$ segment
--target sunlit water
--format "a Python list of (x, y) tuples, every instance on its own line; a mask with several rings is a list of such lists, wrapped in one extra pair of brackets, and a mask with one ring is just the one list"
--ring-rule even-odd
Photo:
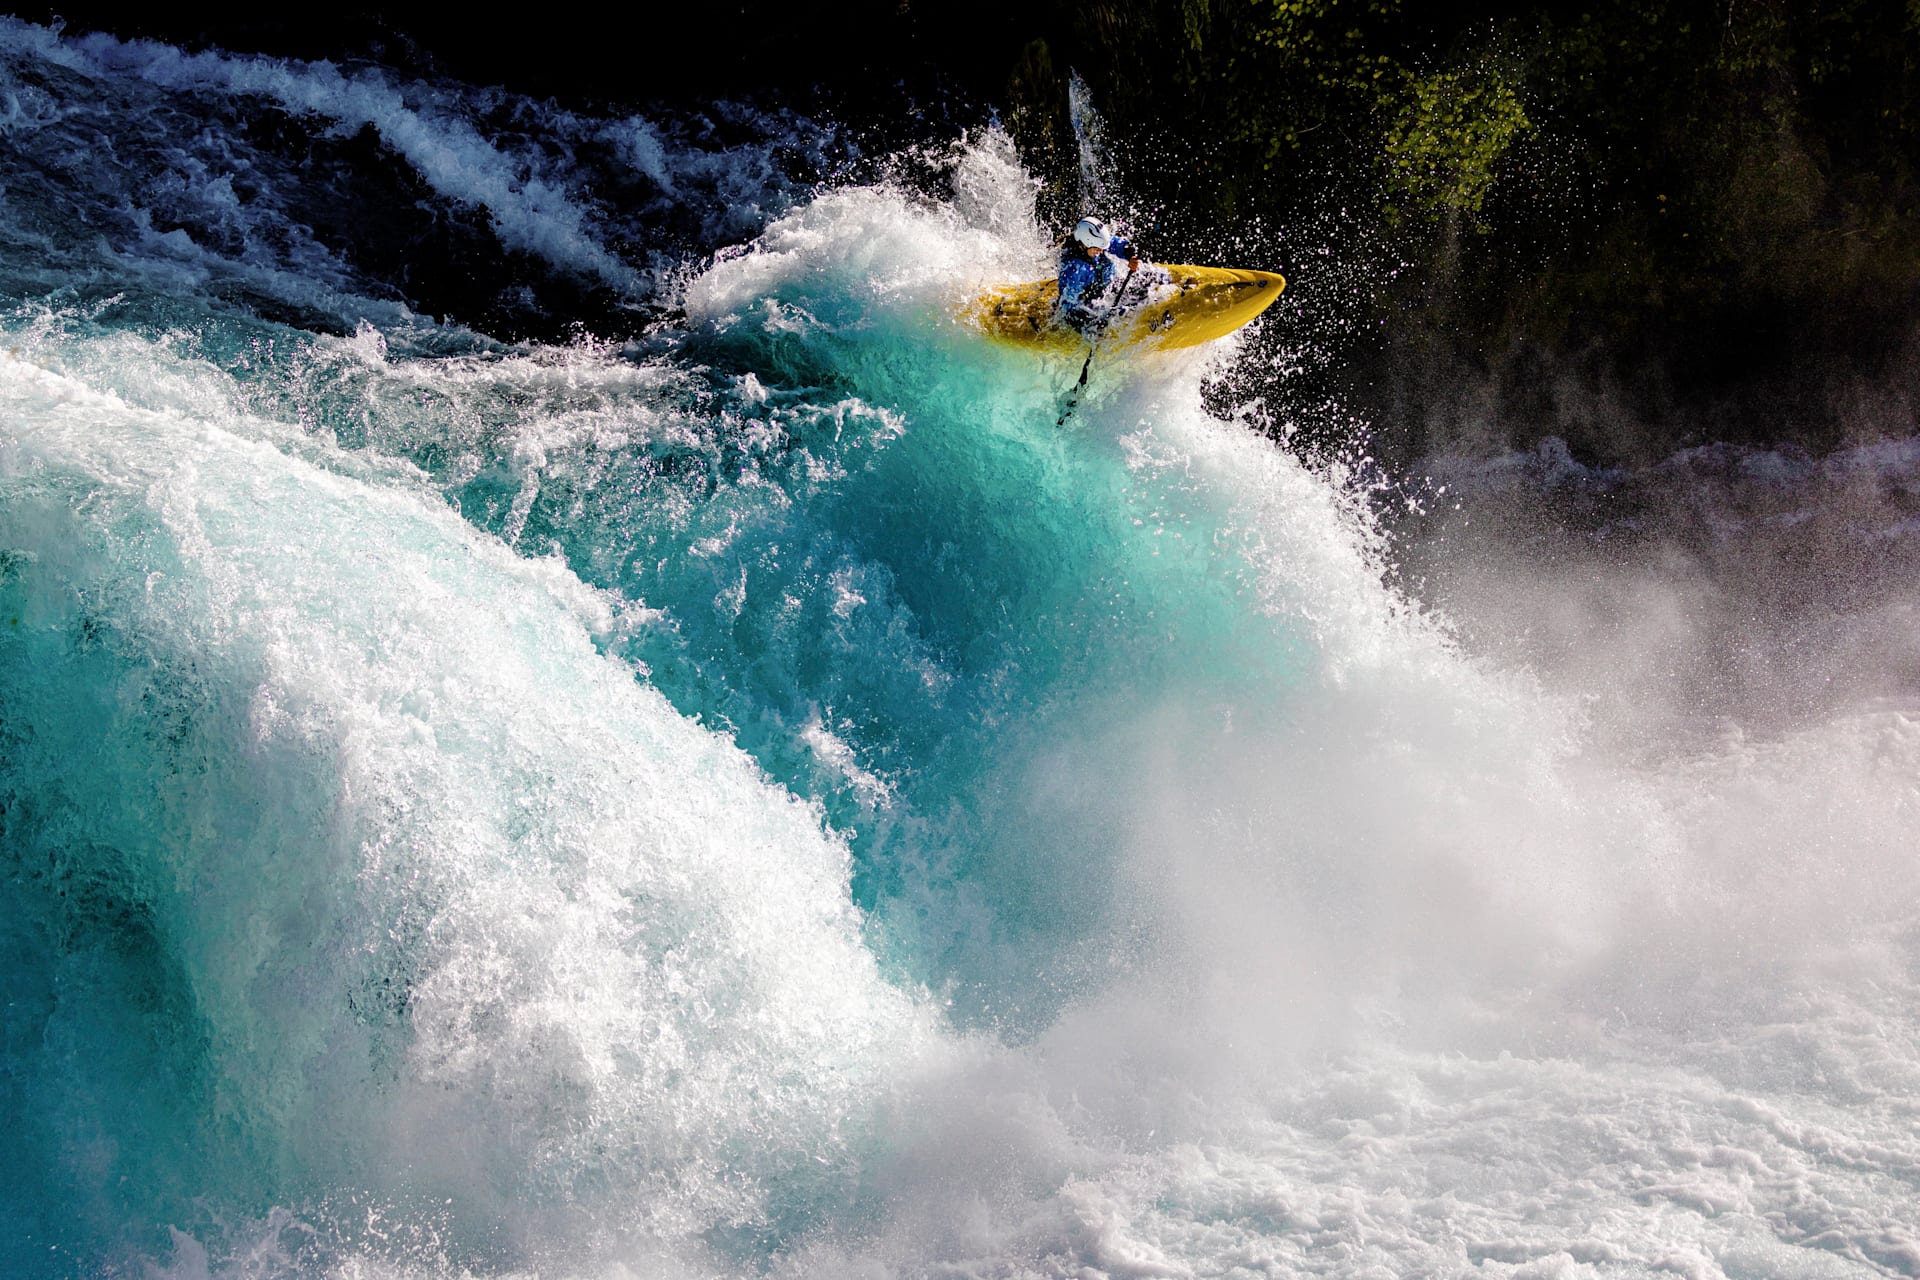
[[(1920, 1033), (1914, 909), (1920, 876), (1920, 698), (1899, 674), (1743, 720), (1746, 693), (1690, 718), (1653, 682), (1613, 679), (1635, 637), (1672, 620), (1623, 589), (1605, 629), (1570, 584), (1488, 564), (1450, 622), (1401, 594), (1364, 499), (1200, 400), (1235, 350), (1096, 364), (1074, 418), (1055, 426), (1079, 362), (994, 347), (954, 316), (981, 286), (1047, 269), (1031, 179), (991, 131), (919, 160), (940, 182), (805, 183), (791, 158), (839, 147), (829, 126), (736, 108), (724, 143), (689, 122), (584, 118), (460, 85), (59, 35), (0, 24), (0, 283), (0, 854), (4, 860), (1, 1265), (7, 1275), (1796, 1276), (1920, 1274)], [(506, 344), (413, 307), (402, 270), (344, 232), (343, 192), (406, 185), (509, 275), (501, 315), (537, 313), (552, 279), (657, 318), (641, 339)], [(1862, 588), (1821, 652), (1864, 669), (1911, 607), (1896, 585)]]

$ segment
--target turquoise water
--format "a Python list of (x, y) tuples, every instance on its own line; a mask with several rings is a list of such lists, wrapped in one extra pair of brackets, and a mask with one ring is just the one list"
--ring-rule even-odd
[[(683, 310), (641, 344), (506, 348), (405, 320), (329, 338), (145, 286), (88, 303), (24, 302), (8, 325), (4, 637), (10, 866), (27, 909), (11, 925), (10, 1102), (48, 1179), (9, 1206), (22, 1255), (165, 1255), (169, 1233), (353, 1200), (407, 1206), (481, 1262), (519, 1257), (526, 1240), (496, 1239), (502, 1202), (570, 1238), (584, 1199), (657, 1186), (660, 1215), (749, 1254), (812, 1224), (819, 1196), (861, 1199), (861, 1133), (900, 1064), (959, 1034), (1022, 1041), (1138, 963), (1154, 921), (1119, 892), (1133, 817), (1113, 791), (1150, 747), (1140, 722), (1171, 706), (1224, 717), (1278, 714), (1316, 657), (1298, 621), (1266, 609), (1243, 519), (1159, 447), (1144, 414), (1194, 411), (1198, 368), (1103, 365), (1071, 427), (1054, 423), (1074, 368), (991, 346), (954, 320), (956, 306), (1001, 264), (1045, 251), (884, 187), (821, 196), (683, 285)], [(997, 141), (955, 162), (1023, 219), (1024, 180)]]
[[(1055, 425), (1080, 363), (993, 346), (956, 317), (984, 285), (1046, 270), (1032, 181), (995, 130), (950, 139), (896, 180), (797, 184), (776, 157), (834, 136), (833, 126), (735, 107), (724, 146), (686, 122), (588, 118), (405, 76), (74, 39), (8, 22), (0, 244), (0, 848), (10, 909), (0, 919), (0, 1101), (13, 1173), (0, 1199), (0, 1270), (18, 1276), (1836, 1274), (1911, 1269), (1917, 1063), (1909, 916), (1920, 721), (1899, 701), (1835, 705), (1789, 732), (1613, 750), (1578, 697), (1476, 650), (1388, 582), (1388, 546), (1355, 488), (1201, 405), (1237, 349), (1095, 363), (1080, 409)], [(414, 305), (327, 221), (331, 190), (402, 174), (449, 225), (488, 227), (518, 315), (552, 283), (614, 292), (637, 318), (620, 335), (509, 343)], [(1513, 609), (1551, 623), (1568, 598), (1539, 581)], [(1599, 641), (1573, 665), (1610, 670)]]

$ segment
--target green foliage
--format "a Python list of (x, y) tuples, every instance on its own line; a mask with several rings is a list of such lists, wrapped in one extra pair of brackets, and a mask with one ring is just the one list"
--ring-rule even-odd
[[(1175, 3), (1108, 0), (1076, 8), (1076, 35), (1091, 59), (1102, 102), (1131, 129), (1164, 129), (1188, 141), (1203, 182), (1183, 184), (1185, 198), (1211, 198), (1223, 218), (1271, 206), (1264, 193), (1300, 170), (1313, 171), (1330, 198), (1346, 204), (1380, 205), (1390, 218), (1433, 223), (1455, 213), (1477, 218), (1511, 143), (1530, 127), (1517, 80), (1481, 50), (1466, 48), (1459, 62), (1437, 59), (1399, 0), (1179, 0)], [(1339, 190), (1327, 190), (1326, 178), (1340, 174)]]
[(1404, 206), (1430, 215), (1454, 212), (1472, 216), (1475, 229), (1483, 233), (1491, 229), (1479, 216), (1495, 176), (1495, 167), (1519, 133), (1533, 127), (1511, 82), (1489, 63), (1477, 67), (1419, 75), (1401, 72), (1398, 94), (1384, 134), (1380, 160), (1385, 175), (1386, 217), (1396, 222)]
[(1397, 16), (1400, 0), (1268, 0), (1235, 7), (1232, 19), (1219, 25), (1212, 44), (1192, 46), (1204, 55), (1189, 67), (1185, 89), (1222, 103), (1228, 140), (1258, 152), (1262, 171), (1271, 172), (1282, 166), (1282, 155), (1300, 150), (1310, 135), (1338, 121), (1369, 112), (1379, 94), (1380, 80), (1395, 66), (1390, 55), (1372, 50), (1373, 38)]

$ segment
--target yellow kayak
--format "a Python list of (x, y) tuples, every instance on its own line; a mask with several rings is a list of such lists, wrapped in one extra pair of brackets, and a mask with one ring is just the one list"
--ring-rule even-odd
[[(1261, 271), (1167, 264), (1143, 264), (1128, 284), (1100, 341), (1115, 346), (1139, 343), (1163, 349), (1190, 347), (1222, 337), (1246, 325), (1278, 298), (1286, 283), (1280, 274)], [(1084, 347), (1087, 337), (1055, 319), (1058, 283), (1050, 279), (995, 288), (973, 302), (966, 314), (992, 338), (1045, 351)]]

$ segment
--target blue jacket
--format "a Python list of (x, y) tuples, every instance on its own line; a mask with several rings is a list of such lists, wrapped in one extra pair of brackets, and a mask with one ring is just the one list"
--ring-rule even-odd
[(1096, 323), (1110, 300), (1104, 296), (1114, 285), (1116, 262), (1124, 263), (1137, 252), (1128, 241), (1116, 237), (1096, 260), (1089, 260), (1083, 246), (1070, 238), (1062, 249), (1058, 265), (1059, 309), (1061, 318), (1083, 332)]

